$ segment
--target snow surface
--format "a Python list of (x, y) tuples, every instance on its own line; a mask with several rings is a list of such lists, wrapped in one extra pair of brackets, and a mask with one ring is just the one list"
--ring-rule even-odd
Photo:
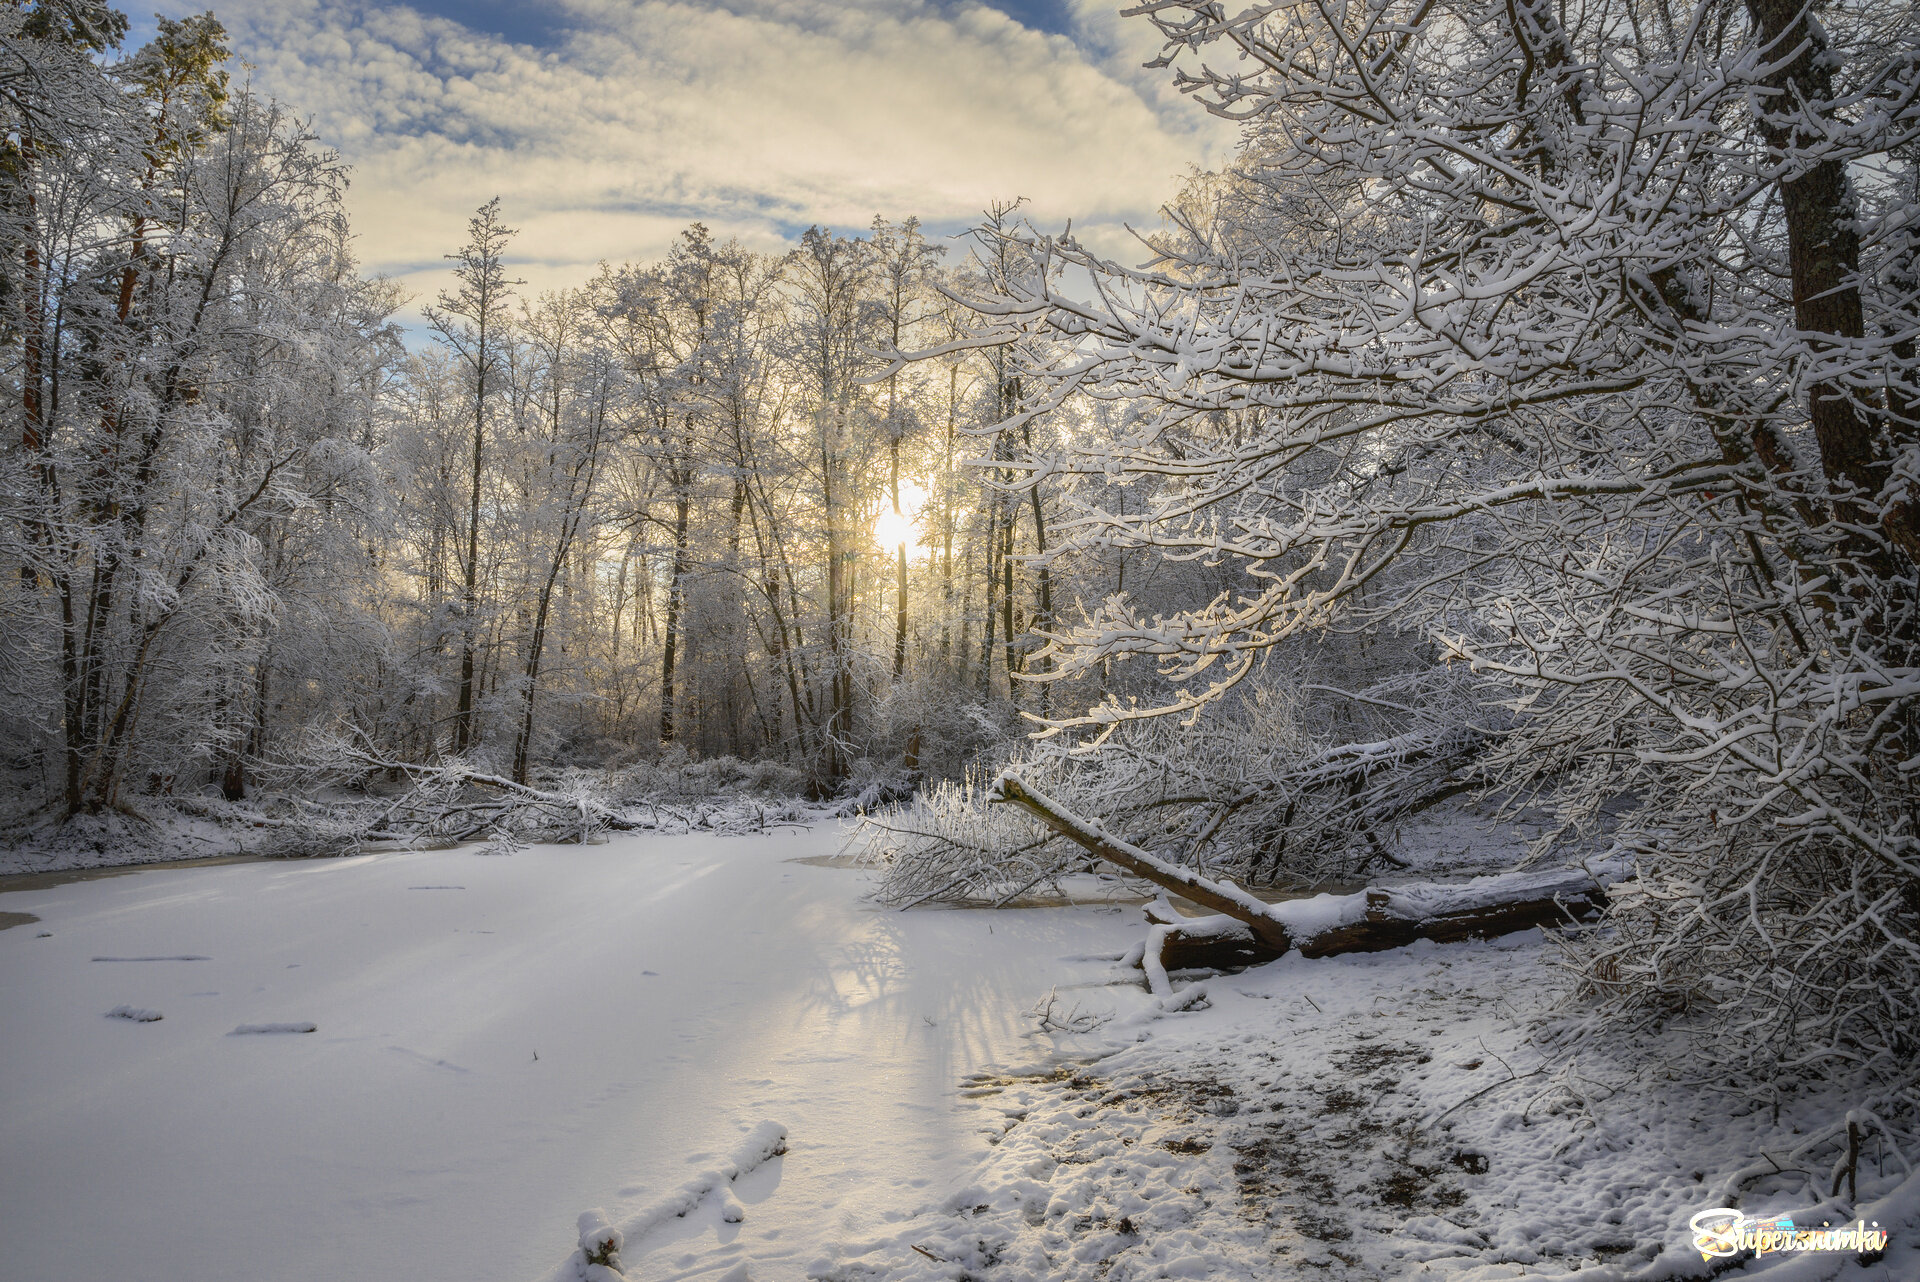
[[(1295, 955), (1236, 976), (1155, 975), (1154, 993), (1122, 965), (1148, 931), (1137, 906), (895, 913), (861, 901), (871, 874), (830, 865), (840, 832), (763, 837), (652, 836), (488, 858), (461, 851), (167, 870), (4, 894), (0, 902), (44, 917), (51, 933), (0, 932), (0, 1190), (3, 1282), (105, 1277), (204, 1282), (382, 1278), (613, 1282), (587, 1255), (612, 1245), (627, 1278), (663, 1282), (985, 1282), (1566, 1277), (1603, 1282), (1704, 1276), (1684, 1230), (1693, 1212), (1730, 1203), (1729, 1180), (1846, 1116), (1847, 1100), (1788, 1101), (1779, 1118), (1646, 1069), (1630, 1042), (1551, 1060), (1531, 1038), (1529, 1017), (1564, 985), (1542, 934), (1311, 960)], [(1781, 1257), (1741, 1271), (1777, 1282), (1909, 1282), (1920, 1275), (1920, 1183), (1876, 1143), (1861, 1167), (1859, 1216), (1895, 1229), (1887, 1258)], [(1739, 1194), (1746, 1211), (1849, 1218), (1764, 1176)], [(238, 1026), (292, 1023), (309, 1036), (230, 1037)], [(99, 1017), (108, 1008), (167, 1012), (160, 1023)], [(465, 893), (422, 895), (409, 888), (458, 884)]]
[[(534, 1282), (565, 1262), (589, 1207), (622, 1226), (727, 1162), (762, 1121), (786, 1127), (790, 1151), (726, 1182), (744, 1219), (720, 1196), (625, 1239), (628, 1277), (720, 1277), (748, 1262), (753, 1282), (802, 1277), (807, 1260), (948, 1188), (984, 1148), (957, 1080), (984, 1065), (1034, 1055), (1029, 1009), (1050, 987), (1103, 982), (1109, 962), (1142, 932), (1135, 908), (891, 912), (862, 901), (870, 873), (788, 860), (833, 855), (845, 841), (837, 825), (760, 837), (644, 836), (488, 858), (466, 850), (156, 870), (0, 895), (0, 908), (38, 913), (49, 936), (0, 931), (0, 1279), (10, 1282), (109, 1277), (171, 1282), (313, 1282), (413, 1278)], [(239, 1025), (314, 1023), (306, 1036), (229, 1036)], [(101, 1018), (119, 1005), (166, 1012), (160, 1023)]]

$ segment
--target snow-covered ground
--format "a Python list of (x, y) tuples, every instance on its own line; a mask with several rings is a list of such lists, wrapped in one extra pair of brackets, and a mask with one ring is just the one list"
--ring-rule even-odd
[(0, 1276), (11, 1282), (117, 1279), (196, 1282), (404, 1278), (529, 1280), (551, 1272), (575, 1246), (577, 1215), (597, 1207), (618, 1224), (717, 1165), (763, 1120), (787, 1127), (790, 1149), (737, 1182), (744, 1223), (723, 1223), (719, 1201), (627, 1245), (646, 1278), (717, 1275), (751, 1258), (756, 1279), (798, 1278), (831, 1241), (865, 1232), (951, 1182), (983, 1146), (955, 1082), (981, 1065), (1032, 1056), (1025, 1009), (1052, 984), (1100, 977), (1105, 964), (1064, 959), (1117, 951), (1138, 934), (1136, 910), (894, 913), (863, 902), (867, 873), (789, 861), (837, 852), (844, 836), (832, 825), (755, 837), (653, 836), (487, 857), (469, 850), (149, 871), (0, 896), (0, 909), (41, 918), (0, 933)]
[[(884, 1231), (846, 1243), (813, 1275), (828, 1282), (928, 1282), (969, 1276), (1011, 1282), (1447, 1278), (1462, 1282), (1576, 1276), (1583, 1282), (1707, 1277), (1687, 1227), (1694, 1213), (1729, 1204), (1728, 1179), (1770, 1154), (1790, 1171), (1811, 1124), (1836, 1121), (1833, 1106), (1729, 1111), (1726, 1096), (1648, 1072), (1627, 1047), (1549, 1062), (1529, 1040), (1533, 1013), (1560, 990), (1549, 944), (1535, 930), (1503, 939), (1310, 960), (1295, 954), (1236, 976), (1209, 977), (1177, 994), (1168, 1013), (1140, 1006), (1060, 1048), (1082, 1056), (1043, 1073), (977, 1075), (968, 1091), (992, 1150), (966, 1183)], [(1849, 1254), (1771, 1257), (1737, 1275), (1796, 1281), (1913, 1282), (1920, 1274), (1920, 1187), (1886, 1152), (1860, 1169), (1860, 1217), (1897, 1228), (1886, 1258), (1862, 1267)], [(1844, 1209), (1798, 1202), (1769, 1177), (1747, 1182), (1737, 1199), (1752, 1214), (1792, 1212), (1803, 1228), (1848, 1219)]]
[[(1843, 1115), (1846, 1100), (1788, 1101), (1779, 1118), (1646, 1068), (1627, 1043), (1551, 1061), (1530, 1038), (1531, 1016), (1561, 990), (1541, 934), (1274, 965), (1193, 981), (1159, 1001), (1109, 961), (1143, 935), (1138, 908), (1097, 904), (1011, 911), (884, 911), (863, 900), (869, 874), (829, 864), (843, 837), (832, 825), (759, 837), (656, 836), (490, 857), (473, 850), (154, 871), (0, 895), (0, 910), (41, 918), (0, 932), (0, 1280), (234, 1280), (418, 1278), (515, 1282), (613, 1276), (570, 1260), (576, 1242), (624, 1232), (626, 1277), (727, 1282), (1151, 1279), (1640, 1278), (1704, 1276), (1686, 1220), (1729, 1199), (1731, 1177), (1761, 1158), (1793, 1171), (1806, 1135)], [(1863, 1268), (1844, 1255), (1774, 1259), (1766, 1278), (1909, 1282), (1920, 1275), (1920, 1187), (1880, 1143), (1862, 1151), (1859, 1214), (1895, 1230), (1892, 1250)], [(1769, 1172), (1738, 1194), (1745, 1209), (1840, 1217), (1837, 1206), (1806, 1206)], [(1048, 1032), (1028, 1013), (1050, 993)]]

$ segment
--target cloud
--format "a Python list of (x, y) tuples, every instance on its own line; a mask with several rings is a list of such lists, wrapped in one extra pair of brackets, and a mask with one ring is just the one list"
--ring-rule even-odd
[(1038, 30), (988, 5), (927, 0), (565, 0), (494, 6), (420, 0), (420, 7), (343, 0), (214, 0), (258, 86), (313, 116), (317, 130), (353, 167), (352, 211), (363, 261), (427, 299), (445, 280), (442, 256), (460, 241), (471, 210), (497, 193), (518, 236), (515, 268), (535, 290), (579, 282), (599, 262), (654, 258), (694, 218), (757, 248), (776, 249), (811, 222), (859, 230), (877, 213), (957, 231), (991, 200), (1024, 195), (1037, 222), (1055, 225), (1070, 219), (1119, 251), (1118, 224), (1149, 222), (1191, 164), (1219, 164), (1232, 144), (1232, 130), (1171, 90), (1164, 73), (1139, 67), (1158, 47), (1151, 28), (1090, 0), (1011, 6), (1053, 31)]

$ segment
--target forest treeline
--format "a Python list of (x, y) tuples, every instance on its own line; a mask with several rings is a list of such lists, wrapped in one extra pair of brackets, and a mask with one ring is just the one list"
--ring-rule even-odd
[[(598, 764), (671, 750), (784, 763), (818, 795), (832, 795), (851, 775), (952, 768), (1017, 729), (1016, 707), (1049, 705), (1018, 682), (1055, 607), (1045, 551), (1048, 492), (966, 462), (1008, 447), (982, 435), (1017, 399), (1019, 353), (997, 346), (889, 371), (886, 352), (953, 341), (968, 321), (944, 288), (993, 289), (1009, 245), (932, 243), (912, 218), (844, 235), (815, 227), (786, 253), (755, 253), (690, 225), (663, 261), (609, 266), (571, 288), (535, 294), (512, 276), (514, 232), (497, 200), (448, 233), (454, 285), (424, 306), (424, 331), (403, 342), (400, 290), (358, 272), (342, 202), (347, 171), (288, 109), (232, 85), (223, 30), (210, 15), (160, 23), (157, 39), (123, 58), (113, 51), (125, 22), (98, 5), (43, 4), (5, 9), (8, 102), (17, 126), (5, 151), (10, 414), (5, 614), (10, 762), (23, 789), (68, 814), (209, 787), (244, 798), (251, 772), (323, 759), (342, 744), (377, 758), (427, 763), (455, 756), (523, 782), (537, 763)], [(1023, 448), (1053, 429), (1042, 417), (1018, 429)]]

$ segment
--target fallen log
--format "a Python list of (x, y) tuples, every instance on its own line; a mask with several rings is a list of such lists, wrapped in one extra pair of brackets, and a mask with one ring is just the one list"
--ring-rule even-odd
[(1273, 960), (1281, 955), (1256, 937), (1243, 923), (1222, 917), (1188, 919), (1192, 925), (1204, 927), (1196, 932), (1185, 924), (1160, 927), (1157, 954), (1160, 965), (1167, 971), (1190, 969), (1235, 970)]
[(1218, 914), (1155, 925), (1156, 957), (1148, 968), (1233, 967), (1271, 959), (1297, 948), (1304, 957), (1387, 950), (1427, 938), (1442, 942), (1498, 936), (1538, 926), (1566, 924), (1595, 916), (1606, 904), (1605, 889), (1583, 870), (1499, 874), (1456, 883), (1419, 883), (1268, 904), (1229, 882), (1207, 879), (1107, 833), (1095, 822), (1079, 817), (1008, 772), (996, 779), (989, 799), (1019, 806), (1093, 854)]

